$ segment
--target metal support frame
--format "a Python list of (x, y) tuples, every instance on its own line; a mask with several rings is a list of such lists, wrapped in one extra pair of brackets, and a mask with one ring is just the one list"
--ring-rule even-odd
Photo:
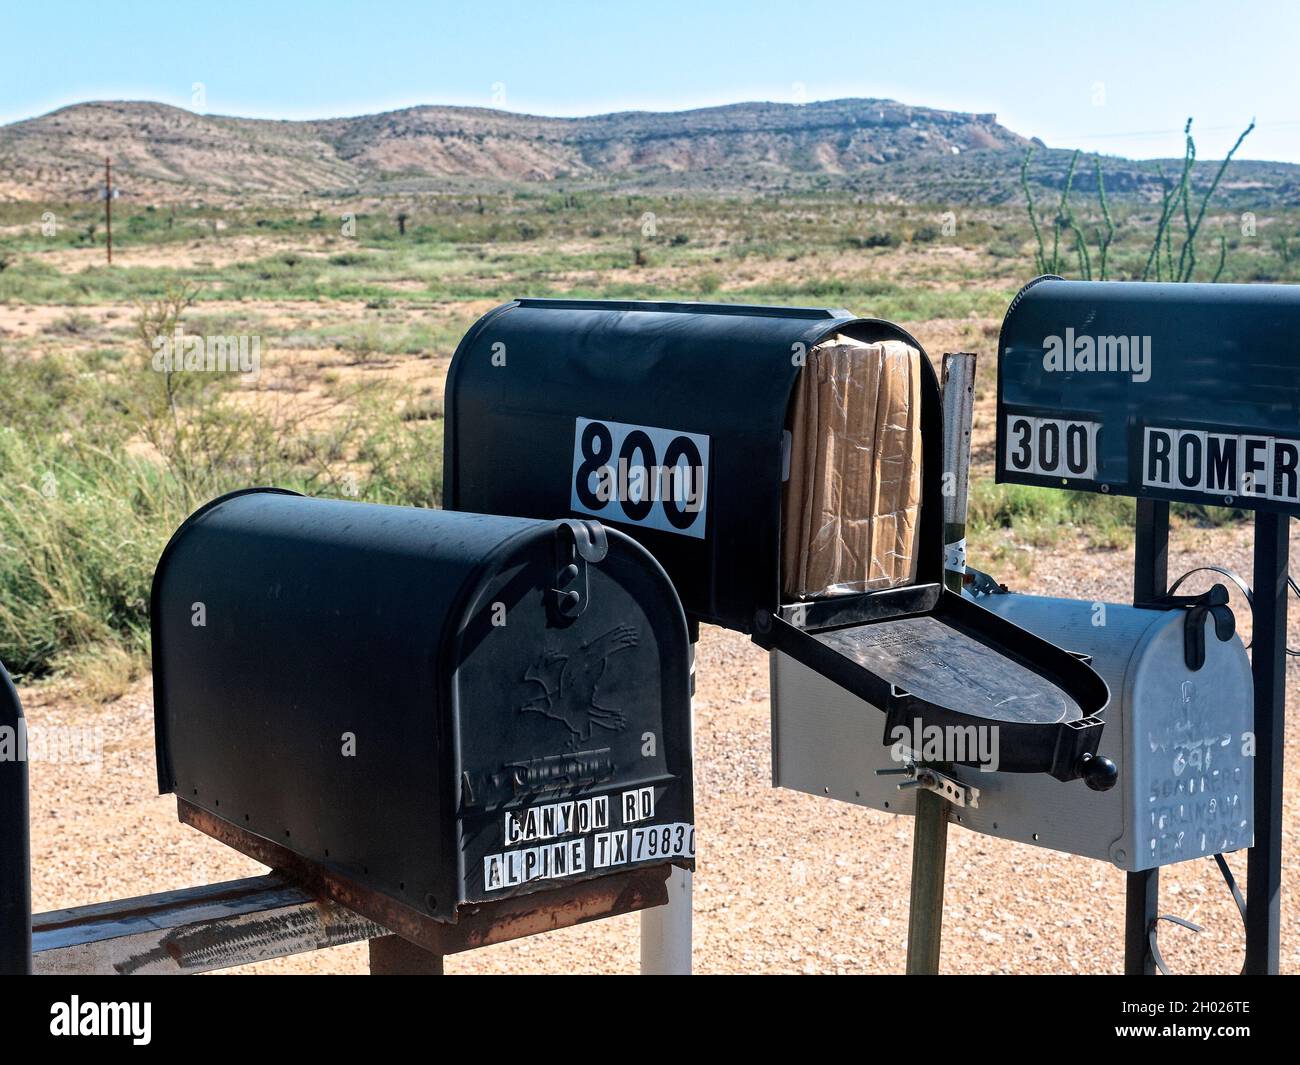
[(671, 866), (667, 864), (643, 867), (486, 903), (467, 904), (459, 908), (455, 924), (440, 921), (402, 902), (378, 892), (346, 876), (308, 860), (281, 845), (224, 820), (180, 798), (177, 803), (180, 820), (285, 875), (318, 897), (329, 898), (431, 953), (444, 956), (668, 903), (666, 884)]
[(974, 391), (977, 363), (977, 355), (970, 353), (946, 353), (943, 357), (942, 372), (944, 424), (943, 445), (945, 483), (944, 487), (944, 530), (945, 552), (944, 581), (946, 587), (959, 594), (962, 590), (966, 564), (965, 541), (968, 500), (969, 458), (973, 420)]
[(1247, 878), (1246, 953), (1243, 974), (1276, 975), (1279, 971), (1285, 720), (1285, 677), (1289, 551), (1289, 516), (1259, 511), (1255, 517), (1253, 572), (1253, 627), (1252, 660), (1256, 753), (1254, 784), (1255, 843), (1248, 852)]
[[(1150, 602), (1166, 593), (1168, 585), (1168, 554), (1169, 502), (1138, 498), (1136, 508), (1133, 598), (1134, 603)], [(1128, 873), (1126, 878), (1125, 971), (1126, 975), (1152, 975), (1157, 970), (1150, 948), (1149, 932), (1159, 913), (1159, 868)]]
[[(1282, 841), (1282, 794), (1284, 775), (1285, 677), (1289, 551), (1289, 516), (1270, 512), (1255, 513), (1253, 573), (1253, 631), (1251, 661), (1253, 680), (1256, 754), (1254, 782), (1255, 838), (1247, 856), (1246, 955), (1243, 974), (1272, 975), (1279, 972)], [(1167, 592), (1169, 502), (1141, 499), (1137, 503), (1134, 584), (1134, 602), (1147, 602)], [(1151, 975), (1157, 970), (1150, 948), (1150, 930), (1159, 915), (1159, 870), (1128, 873), (1126, 895), (1125, 972), (1130, 975)]]
[[(434, 922), (411, 939), (323, 894), (285, 872), (40, 914), (33, 919), (36, 974), (114, 975), (180, 975), (195, 974), (369, 940), (371, 971), (374, 975), (440, 974), (445, 956), (665, 903), (668, 866), (656, 866), (468, 908), (456, 925)], [(361, 903), (392, 915), (383, 901), (361, 898)]]
[(389, 930), (328, 899), (322, 899), (278, 873), (39, 914), (34, 919), (33, 944), (36, 974), (113, 975), (180, 975), (201, 973), (386, 936)]
[[(179, 800), (180, 819), (278, 870), (268, 875), (31, 915), (27, 899), (23, 925), (34, 929), (22, 973), (84, 975), (195, 974), (369, 940), (372, 975), (442, 974), (444, 956), (652, 907), (670, 929), (680, 926), (683, 909), (673, 905), (670, 873), (684, 876), (686, 871), (667, 865), (643, 867), (531, 894), (463, 907), (455, 924), (441, 922), (300, 859), (276, 843), (264, 840)], [(690, 957), (689, 890), (685, 891), (685, 939), (675, 932), (661, 936), (667, 972), (683, 971), (680, 949), (684, 941), (686, 972)], [(0, 826), (16, 827), (14, 817), (0, 817)]]

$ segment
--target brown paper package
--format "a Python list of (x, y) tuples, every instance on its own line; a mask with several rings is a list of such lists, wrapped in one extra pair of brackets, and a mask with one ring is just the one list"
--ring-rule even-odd
[(811, 350), (797, 383), (790, 423), (791, 442), (790, 471), (783, 498), (782, 591), (786, 602), (904, 585), (914, 580), (921, 479), (921, 448), (919, 422), (920, 352), (899, 340), (867, 344), (841, 335)]

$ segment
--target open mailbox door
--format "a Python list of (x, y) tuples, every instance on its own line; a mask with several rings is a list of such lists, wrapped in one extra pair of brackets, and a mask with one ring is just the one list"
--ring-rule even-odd
[[(529, 517), (592, 516), (640, 541), (665, 567), (690, 618), (749, 633), (762, 647), (793, 657), (883, 712), (882, 743), (892, 722), (998, 727), (1004, 771), (1039, 772), (1104, 788), (1114, 781), (1096, 755), (1109, 691), (1085, 661), (942, 588), (942, 417), (938, 381), (920, 343), (895, 324), (827, 309), (635, 302), (520, 300), (501, 306), (477, 322), (459, 344), (448, 376), (444, 504), (450, 509)], [(822, 530), (830, 528), (830, 563), (792, 574), (790, 561), (827, 546)], [(807, 431), (808, 410), (826, 411), (833, 415)], [(809, 479), (797, 492), (790, 482), (803, 472)]]

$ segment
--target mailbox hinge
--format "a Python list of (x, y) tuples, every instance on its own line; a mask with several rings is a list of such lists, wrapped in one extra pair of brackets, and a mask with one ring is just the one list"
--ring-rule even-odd
[(601, 562), (608, 554), (608, 539), (604, 527), (597, 521), (567, 520), (557, 525), (556, 536), (557, 559), (555, 585), (551, 590), (552, 604), (561, 618), (576, 619), (585, 611), (589, 598), (589, 587), (587, 565)]

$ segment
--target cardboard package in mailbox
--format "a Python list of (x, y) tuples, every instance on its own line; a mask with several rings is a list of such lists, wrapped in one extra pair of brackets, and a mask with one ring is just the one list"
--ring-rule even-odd
[(890, 340), (870, 344), (840, 335), (810, 350), (792, 403), (790, 469), (783, 496), (782, 570), (784, 595), (787, 601), (855, 593), (907, 584), (915, 579), (916, 545), (921, 487), (921, 448), (919, 388), (920, 352), (902, 341)]

